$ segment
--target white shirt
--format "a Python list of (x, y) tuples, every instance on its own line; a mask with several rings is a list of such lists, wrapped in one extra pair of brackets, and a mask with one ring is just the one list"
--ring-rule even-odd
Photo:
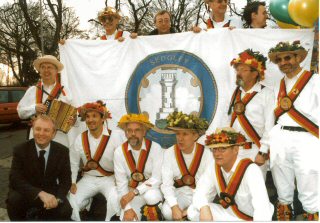
[[(18, 104), (17, 108), (18, 114), (21, 119), (27, 119), (36, 114), (35, 105), (36, 107), (36, 94), (37, 86), (31, 86), (26, 92), (25, 94)], [(65, 87), (64, 86), (63, 90), (66, 94), (66, 96), (64, 96), (62, 92), (60, 94), (58, 98), (58, 100), (60, 100), (66, 103), (71, 104), (71, 102), (72, 98), (69, 90)], [(54, 88), (55, 84), (49, 86), (45, 85), (42, 83), (43, 88), (46, 92), (50, 93), (53, 88)], [(43, 104), (49, 96), (47, 94), (43, 92), (42, 101)]]
[[(242, 28), (243, 28), (243, 24), (241, 20), (242, 19), (239, 19), (235, 17), (231, 17), (227, 15), (225, 15), (224, 20), (222, 22), (218, 22), (214, 21), (213, 16), (212, 18), (212, 13), (210, 13), (210, 18), (215, 29), (216, 28), (224, 28), (226, 27), (222, 27), (230, 21), (229, 27)], [(204, 28), (207, 29), (207, 27)]]
[[(296, 99), (293, 105), (294, 105), (295, 109), (301, 113), (306, 117), (319, 126), (320, 120), (320, 76), (317, 74), (313, 74), (313, 75), (307, 84)], [(292, 119), (287, 113), (285, 113), (279, 117), (277, 123), (283, 126), (301, 126), (297, 122)], [(285, 81), (287, 94), (288, 94), (296, 82), (305, 70), (302, 70), (299, 74), (294, 77), (290, 79), (286, 75), (284, 78)], [(277, 105), (277, 98), (279, 93), (280, 85), (280, 81), (275, 88), (275, 95), (276, 99), (274, 105), (274, 109)]]
[[(271, 221), (273, 212), (273, 206), (270, 202), (268, 196), (264, 180), (261, 171), (257, 165), (253, 163), (247, 169), (240, 184), (237, 192), (235, 196), (235, 201), (238, 206), (238, 209), (247, 215), (252, 216), (254, 221)], [(213, 202), (207, 199), (207, 194), (213, 191), (214, 194), (220, 194), (220, 188), (218, 183), (214, 164), (209, 165), (204, 173), (201, 177), (197, 186), (193, 199), (193, 203), (194, 207), (200, 211), (201, 208)], [(229, 173), (225, 172), (223, 168), (221, 168), (226, 184), (228, 184), (232, 176), (235, 171), (240, 159), (237, 159)], [(220, 204), (215, 206), (230, 215), (235, 216), (231, 207), (224, 209)], [(212, 213), (214, 220), (215, 216), (214, 213)]]
[[(273, 113), (274, 95), (273, 91), (267, 87), (262, 88), (262, 86), (260, 83), (256, 83), (250, 90), (246, 92), (240, 87), (241, 93), (241, 98), (242, 100), (246, 93), (251, 93), (254, 91), (258, 92), (251, 100), (246, 106), (245, 115), (260, 137), (261, 137), (260, 142), (261, 146), (260, 151), (266, 153), (268, 152), (269, 148), (269, 132), (274, 125), (274, 117)], [(246, 138), (248, 142), (252, 141), (245, 131), (242, 127), (237, 117), (232, 127), (236, 130), (241, 132)], [(230, 122), (232, 113), (229, 117)]]
[[(163, 150), (158, 143), (152, 141), (152, 143), (143, 174), (147, 180), (144, 182), (140, 182), (136, 189), (138, 190), (140, 195), (144, 194), (148, 189), (155, 188), (159, 188), (161, 181), (161, 169), (163, 158)], [(114, 156), (114, 169), (118, 193), (120, 198), (129, 192), (129, 188), (128, 184), (131, 178), (131, 172), (129, 168), (125, 157), (122, 149), (122, 145), (116, 149)], [(132, 151), (132, 154), (136, 164), (137, 164), (141, 149), (142, 150), (146, 150), (145, 141), (144, 139), (140, 151), (134, 150), (128, 143), (128, 150)], [(125, 208), (126, 211), (132, 207), (129, 202)], [(146, 185), (147, 184), (151, 185), (151, 187)]]
[[(165, 151), (164, 156), (165, 161), (162, 167), (162, 176), (163, 184), (161, 185), (161, 189), (164, 195), (165, 200), (167, 201), (170, 207), (172, 207), (177, 204), (177, 198), (175, 192), (177, 189), (185, 194), (192, 196), (195, 190), (188, 186), (184, 186), (180, 188), (174, 188), (174, 180), (181, 179), (182, 176), (175, 156), (174, 145)], [(213, 163), (213, 156), (211, 152), (208, 148), (205, 148), (202, 157), (198, 170), (195, 176), (196, 186), (197, 187), (197, 183), (200, 177), (203, 173), (209, 164)], [(189, 169), (191, 163), (194, 157), (196, 144), (195, 143), (192, 153), (188, 154), (182, 153), (184, 159), (187, 167)]]
[[(122, 139), (121, 135), (114, 131), (112, 131), (110, 138), (103, 154), (99, 162), (100, 166), (105, 170), (113, 172), (114, 170), (114, 165), (113, 161), (114, 157), (114, 152), (117, 147), (123, 143), (123, 139)], [(70, 150), (70, 160), (72, 176), (72, 183), (76, 183), (77, 174), (79, 170), (80, 160), (81, 159), (84, 165), (88, 161), (85, 155), (82, 142), (82, 133), (76, 139), (73, 145)], [(96, 138), (92, 136), (88, 129), (88, 139), (90, 147), (91, 157), (92, 159), (102, 138), (102, 135), (110, 135), (105, 127), (100, 137)], [(99, 171), (95, 170), (91, 170), (84, 173), (93, 176), (103, 176)]]
[[(118, 32), (118, 30), (117, 30), (111, 35), (107, 35), (106, 33), (104, 34), (107, 38), (107, 40), (115, 40), (116, 36), (116, 35)], [(122, 36), (123, 37), (125, 38), (130, 37), (130, 32), (126, 31), (123, 31)], [(101, 40), (99, 36), (97, 39), (97, 40)]]

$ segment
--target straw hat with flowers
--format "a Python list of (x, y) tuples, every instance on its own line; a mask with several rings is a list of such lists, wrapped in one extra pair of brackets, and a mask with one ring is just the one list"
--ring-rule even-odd
[(235, 131), (236, 130), (230, 127), (226, 127), (224, 128), (217, 128), (215, 132), (215, 133), (206, 136), (206, 138), (205, 143), (207, 147), (212, 148), (225, 147), (236, 146), (236, 145), (240, 146), (245, 144), (246, 140), (245, 136), (240, 133)]

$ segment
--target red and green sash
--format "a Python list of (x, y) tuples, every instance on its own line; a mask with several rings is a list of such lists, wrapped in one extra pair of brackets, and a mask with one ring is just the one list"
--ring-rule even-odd
[(219, 184), (220, 194), (220, 196), (214, 200), (218, 199), (216, 203), (220, 204), (223, 208), (228, 209), (226, 208), (231, 207), (234, 213), (241, 219), (248, 221), (252, 221), (253, 219), (252, 217), (244, 213), (239, 210), (237, 205), (235, 202), (235, 196), (248, 166), (253, 163), (250, 159), (242, 159), (237, 166), (235, 171), (231, 178), (229, 183), (226, 185), (222, 172), (221, 167), (216, 164), (215, 169), (216, 174), (218, 183)]
[(246, 105), (250, 102), (257, 93), (258, 92), (247, 93), (241, 100), (241, 90), (236, 90), (234, 94), (235, 100), (235, 104), (238, 103), (242, 103), (244, 107), (243, 112), (241, 113), (236, 113), (235, 109), (234, 112), (233, 110), (230, 126), (231, 128), (238, 117), (238, 120), (240, 124), (246, 133), (250, 138), (259, 148), (261, 147), (260, 140), (261, 138), (252, 125), (248, 119), (245, 114), (245, 109)]
[[(284, 78), (281, 80), (280, 87), (277, 99), (278, 103), (278, 105), (274, 111), (276, 118), (276, 122), (280, 116), (286, 113), (301, 126), (312, 134), (317, 137), (319, 137), (319, 126), (314, 123), (309, 119), (302, 114), (297, 110), (296, 110), (294, 106), (294, 102), (297, 98), (308, 82), (311, 78), (313, 74), (312, 73), (308, 71), (304, 71), (288, 94), (287, 95), (286, 88)], [(281, 101), (283, 98), (287, 98), (291, 104), (290, 108), (288, 110), (284, 110), (281, 106)]]
[[(51, 101), (59, 96), (59, 92), (61, 92), (64, 96), (66, 95), (60, 83), (61, 82), (56, 82), (56, 83), (54, 87), (51, 91), (49, 95), (48, 96), (47, 101)], [(36, 93), (36, 103), (42, 103), (43, 93), (42, 87), (42, 83), (40, 80), (37, 84)]]
[[(210, 29), (215, 28), (211, 19), (208, 19), (207, 22), (207, 29)], [(230, 19), (226, 24), (225, 23), (223, 27), (229, 27), (230, 25), (230, 21), (231, 23)]]
[[(197, 172), (201, 162), (204, 151), (204, 146), (200, 144), (196, 143), (195, 153), (192, 161), (189, 167), (189, 170), (187, 167), (181, 151), (177, 144), (174, 147), (175, 157), (181, 173), (182, 177), (181, 179), (175, 180), (175, 185), (176, 187), (180, 187), (185, 186), (185, 184), (182, 179), (183, 179), (184, 176), (188, 176), (189, 175), (194, 178)], [(194, 184), (190, 185), (191, 188), (195, 188), (197, 184), (193, 183)]]
[(102, 175), (106, 176), (110, 176), (114, 174), (113, 172), (107, 171), (101, 167), (99, 162), (105, 150), (107, 145), (110, 138), (111, 132), (112, 131), (108, 130), (109, 134), (109, 136), (105, 135), (103, 135), (96, 151), (92, 159), (90, 148), (88, 137), (88, 131), (83, 132), (82, 135), (82, 141), (83, 149), (87, 159), (87, 161), (92, 161), (92, 160), (96, 162), (98, 166), (96, 170), (100, 172)]
[[(115, 39), (117, 39), (121, 37), (122, 37), (123, 33), (123, 31), (122, 30), (118, 30), (115, 36)], [(104, 35), (99, 38), (102, 40), (107, 40), (107, 36), (105, 35)]]
[[(128, 141), (123, 144), (122, 147), (123, 153), (125, 157), (127, 164), (132, 174), (136, 172), (142, 173), (143, 175), (146, 162), (151, 149), (152, 142), (150, 140), (146, 139), (145, 140), (146, 146), (146, 150), (141, 149), (140, 153), (137, 164), (136, 164), (133, 156), (131, 150), (128, 150)], [(140, 183), (132, 179), (129, 182), (129, 187), (136, 188), (138, 185)]]

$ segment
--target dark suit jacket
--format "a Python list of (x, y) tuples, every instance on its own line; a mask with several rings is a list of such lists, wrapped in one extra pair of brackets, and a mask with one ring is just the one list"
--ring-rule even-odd
[(35, 199), (40, 191), (44, 191), (48, 193), (52, 194), (61, 199), (65, 199), (66, 196), (71, 186), (71, 174), (69, 154), (68, 148), (56, 142), (51, 141), (51, 144), (44, 178), (41, 174), (39, 168), (38, 156), (34, 140), (32, 139), (15, 147), (13, 153), (13, 157), (9, 180), (9, 188), (18, 192), (31, 201)]

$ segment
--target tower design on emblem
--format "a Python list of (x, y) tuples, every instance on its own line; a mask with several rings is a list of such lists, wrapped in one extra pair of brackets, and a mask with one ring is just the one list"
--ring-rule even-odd
[(169, 115), (167, 114), (171, 113), (178, 110), (175, 106), (175, 87), (177, 83), (177, 79), (176, 76), (177, 70), (173, 69), (167, 70), (162, 70), (160, 83), (162, 91), (162, 106), (159, 110), (159, 111), (156, 115), (157, 120), (158, 119), (164, 119)]

